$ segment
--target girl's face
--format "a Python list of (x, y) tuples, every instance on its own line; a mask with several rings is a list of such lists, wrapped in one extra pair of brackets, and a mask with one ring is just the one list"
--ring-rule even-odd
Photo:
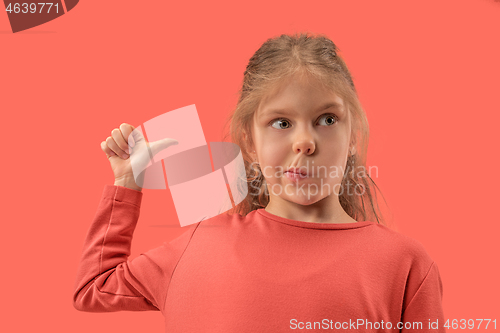
[[(280, 86), (277, 92), (262, 100), (254, 116), (252, 134), (256, 158), (266, 180), (270, 197), (269, 205), (276, 205), (284, 209), (292, 203), (303, 205), (310, 205), (327, 198), (319, 203), (339, 207), (338, 197), (350, 147), (350, 137), (351, 133), (350, 116), (341, 98), (314, 79), (297, 77)], [(307, 177), (296, 180), (289, 178), (286, 172), (291, 167), (299, 168), (307, 173)]]

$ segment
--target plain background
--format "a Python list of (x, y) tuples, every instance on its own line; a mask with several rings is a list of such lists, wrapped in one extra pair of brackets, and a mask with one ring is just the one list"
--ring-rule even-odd
[[(500, 3), (493, 0), (347, 1), (212, 1), (184, 2), (160, 1), (138, 2), (82, 0), (71, 12), (41, 26), (12, 35), (6, 13), (0, 11), (0, 106), (3, 129), (1, 179), (2, 183), (1, 282), (2, 332), (164, 332), (163, 316), (158, 312), (81, 313), (72, 307), (73, 285), (85, 235), (93, 218), (105, 184), (113, 184), (113, 174), (99, 144), (123, 121), (137, 126), (154, 116), (195, 103), (207, 141), (221, 141), (223, 124), (234, 106), (248, 59), (266, 39), (282, 34), (306, 31), (325, 34), (336, 43), (352, 72), (371, 130), (368, 164), (379, 168), (375, 180), (389, 204), (398, 231), (420, 241), (438, 265), (444, 286), (445, 319), (499, 319), (498, 252), (499, 219), (498, 210), (499, 167), (498, 163), (500, 48)], [(132, 247), (132, 258), (184, 232), (178, 225), (169, 191), (146, 190)]]

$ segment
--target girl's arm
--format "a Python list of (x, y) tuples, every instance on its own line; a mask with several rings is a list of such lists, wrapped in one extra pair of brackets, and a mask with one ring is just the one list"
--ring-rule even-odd
[(105, 312), (125, 310), (141, 311), (148, 310), (158, 310), (163, 311), (168, 286), (176, 265), (189, 242), (198, 224), (194, 224), (187, 228), (186, 232), (172, 242), (164, 244), (139, 256), (132, 261), (128, 261), (133, 233), (139, 217), (140, 206), (143, 193), (138, 191), (119, 186), (106, 185), (96, 214), (85, 239), (83, 251), (78, 269), (73, 298), (75, 308), (82, 311), (97, 312)]

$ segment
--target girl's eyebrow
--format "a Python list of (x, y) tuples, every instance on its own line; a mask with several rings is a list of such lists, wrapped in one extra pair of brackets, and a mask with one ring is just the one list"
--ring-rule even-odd
[[(343, 105), (336, 102), (328, 102), (319, 108), (316, 112), (320, 112), (330, 108), (335, 108), (342, 111)], [(276, 115), (283, 114), (287, 114), (289, 110), (285, 109), (272, 109), (267, 111), (266, 111), (262, 114), (265, 116)], [(292, 109), (292, 113), (294, 113), (293, 111)]]

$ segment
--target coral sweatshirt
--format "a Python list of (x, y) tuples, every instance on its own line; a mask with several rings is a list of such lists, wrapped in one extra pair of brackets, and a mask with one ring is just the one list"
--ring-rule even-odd
[(76, 309), (89, 312), (132, 311), (159, 310), (165, 318), (166, 332), (235, 332), (239, 333), (309, 331), (396, 332), (445, 332), (442, 305), (443, 288), (437, 265), (419, 242), (379, 224), (368, 221), (342, 224), (304, 222), (276, 216), (262, 209), (253, 211), (245, 216), (238, 214), (222, 214), (186, 227), (185, 232), (175, 239), (129, 260), (132, 237), (138, 220), (143, 193), (120, 186), (106, 185), (97, 212), (86, 237), (76, 279), (74, 305)]

